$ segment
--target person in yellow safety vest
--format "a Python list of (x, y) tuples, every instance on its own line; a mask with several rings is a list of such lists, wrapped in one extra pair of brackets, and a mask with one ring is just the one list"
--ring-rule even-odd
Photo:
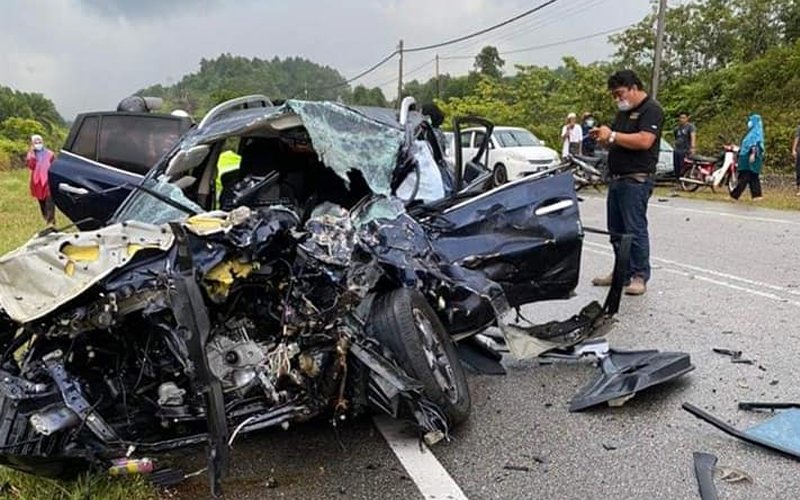
[(231, 150), (226, 150), (220, 154), (217, 164), (216, 189), (217, 200), (218, 200), (222, 190), (221, 176), (225, 173), (239, 168), (241, 159), (241, 156)]

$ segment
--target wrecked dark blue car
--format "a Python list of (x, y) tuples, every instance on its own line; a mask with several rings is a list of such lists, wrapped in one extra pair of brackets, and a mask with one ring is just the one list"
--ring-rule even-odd
[[(453, 167), (445, 161), (430, 126), (414, 112), (350, 107), (336, 103), (289, 101), (279, 106), (257, 105), (245, 98), (217, 107), (152, 168), (102, 228), (83, 232), (47, 232), (0, 259), (0, 381), (0, 463), (36, 474), (55, 475), (200, 443), (210, 447), (209, 472), (215, 493), (226, 466), (229, 445), (239, 434), (319, 417), (343, 418), (378, 410), (413, 421), (429, 443), (447, 437), (450, 429), (470, 416), (469, 391), (454, 341), (464, 345), (489, 326), (500, 325), (513, 355), (534, 356), (558, 346), (577, 343), (615, 312), (620, 287), (603, 308), (595, 304), (567, 323), (532, 332), (505, 326), (502, 316), (512, 308), (529, 302), (570, 297), (578, 282), (583, 234), (572, 174), (555, 170), (495, 187), (479, 155)], [(228, 148), (241, 155), (240, 167), (217, 179), (217, 159)]]

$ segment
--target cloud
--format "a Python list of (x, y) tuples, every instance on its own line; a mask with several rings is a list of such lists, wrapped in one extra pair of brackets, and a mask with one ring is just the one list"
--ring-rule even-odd
[[(529, 0), (337, 0), (256, 1), (252, 0), (3, 0), (3, 28), (0, 33), (0, 84), (24, 91), (40, 92), (54, 101), (59, 111), (68, 119), (83, 111), (114, 108), (120, 99), (141, 88), (158, 83), (176, 82), (187, 73), (198, 71), (200, 58), (213, 58), (222, 53), (263, 58), (298, 56), (335, 68), (348, 78), (362, 71), (393, 51), (401, 37), (408, 48), (457, 37), (506, 19), (531, 7)], [(433, 56), (467, 56), (461, 59), (441, 59), (440, 73), (463, 74), (472, 67), (472, 57), (485, 45), (495, 45), (501, 51), (558, 41), (641, 19), (649, 10), (649, 4), (640, 0), (571, 0), (562, 7), (526, 19), (475, 40), (432, 51), (404, 55), (406, 79), (426, 80), (434, 75)], [(515, 63), (558, 65), (563, 55), (574, 55), (584, 62), (607, 56), (611, 50), (602, 38), (586, 42), (505, 57), (509, 72)], [(396, 58), (356, 83), (372, 86), (381, 85), (387, 97), (395, 94), (398, 62)]]
[(164, 16), (196, 9), (208, 12), (212, 8), (218, 7), (225, 3), (223, 0), (97, 0), (76, 0), (88, 12), (107, 18), (116, 19), (124, 19), (134, 21), (141, 21), (150, 20)]

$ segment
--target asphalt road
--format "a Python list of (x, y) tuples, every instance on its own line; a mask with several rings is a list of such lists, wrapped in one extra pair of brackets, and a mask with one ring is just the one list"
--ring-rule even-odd
[[(623, 299), (618, 324), (607, 338), (614, 348), (674, 350), (689, 352), (697, 369), (677, 382), (650, 389), (618, 408), (603, 407), (580, 414), (566, 411), (571, 397), (590, 379), (595, 369), (592, 365), (505, 360), (507, 376), (469, 376), (474, 409), (469, 422), (455, 433), (453, 441), (434, 446), (432, 452), (467, 499), (555, 498), (560, 499), (698, 499), (691, 452), (704, 451), (719, 456), (719, 464), (746, 472), (754, 481), (716, 482), (721, 499), (799, 499), (798, 462), (735, 440), (683, 411), (679, 405), (688, 400), (740, 428), (752, 425), (765, 416), (736, 410), (738, 400), (800, 401), (799, 371), (797, 352), (800, 316), (799, 214), (735, 205), (672, 199), (652, 201), (649, 210), (654, 271), (647, 295)], [(234, 445), (234, 466), (226, 486), (227, 498), (424, 498), (414, 473), (409, 473), (370, 421), (361, 421), (340, 428), (338, 437), (330, 427), (303, 426), (242, 439)], [(605, 238), (587, 234), (578, 296), (570, 301), (526, 306), (524, 314), (541, 321), (571, 316), (592, 299), (601, 299), (606, 291), (589, 285), (592, 276), (608, 272), (613, 260)], [(589, 195), (582, 204), (582, 217), (586, 226), (604, 227), (604, 199)], [(205, 477), (199, 476), (175, 491), (177, 498), (201, 498), (206, 495)], [(729, 358), (712, 352), (713, 346), (739, 350), (755, 364), (732, 364)], [(201, 467), (202, 456), (190, 460)]]

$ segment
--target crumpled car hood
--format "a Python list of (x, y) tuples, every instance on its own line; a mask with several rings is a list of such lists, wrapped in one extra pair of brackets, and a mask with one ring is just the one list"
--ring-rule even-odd
[(359, 170), (374, 193), (379, 194), (390, 194), (392, 176), (400, 149), (404, 143), (405, 133), (399, 124), (392, 124), (388, 118), (366, 108), (358, 109), (331, 102), (315, 102), (288, 100), (283, 105), (269, 108), (258, 108), (233, 114), (212, 123), (202, 129), (191, 132), (181, 142), (181, 150), (186, 151), (196, 145), (210, 143), (231, 136), (240, 135), (266, 127), (271, 127), (277, 130), (291, 128), (301, 125), (308, 131), (313, 147), (322, 162), (348, 183), (347, 172), (352, 169)]
[(11, 319), (21, 323), (40, 318), (80, 294), (116, 269), (125, 265), (139, 251), (145, 248), (153, 248), (165, 251), (172, 246), (175, 237), (167, 227), (132, 221), (111, 225), (100, 230), (74, 233), (52, 233), (35, 237), (18, 249), (0, 257), (0, 304)]

